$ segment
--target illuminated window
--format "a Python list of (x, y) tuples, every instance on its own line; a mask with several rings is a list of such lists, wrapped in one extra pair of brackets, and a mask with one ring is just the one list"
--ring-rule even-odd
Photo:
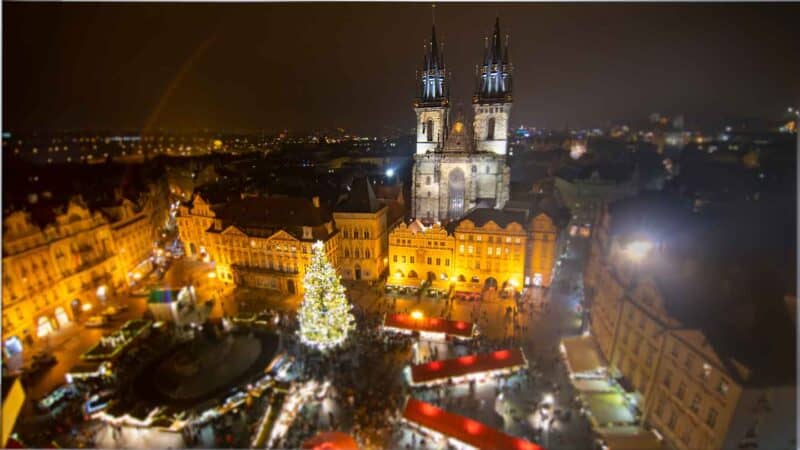
[(459, 246), (459, 251), (462, 255), (464, 252), (464, 246), (463, 244)]
[(430, 265), (432, 264), (432, 259), (431, 257), (427, 257), (427, 264)]
[(393, 258), (393, 262), (397, 263), (398, 261), (397, 255), (394, 255)]
[(490, 257), (491, 255), (492, 257), (493, 251), (492, 247), (488, 247), (487, 252)]
[(437, 266), (441, 265), (441, 261), (440, 258), (436, 258), (436, 264)]
[(449, 259), (445, 259), (445, 266), (449, 266), (450, 264), (450, 263)]

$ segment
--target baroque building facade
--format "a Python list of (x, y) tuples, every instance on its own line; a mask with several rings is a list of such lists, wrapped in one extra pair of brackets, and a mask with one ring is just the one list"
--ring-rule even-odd
[(51, 203), (47, 194), (32, 207), (11, 212), (4, 219), (2, 300), (3, 304), (3, 342), (4, 354), (9, 356), (20, 352), (25, 345), (40, 339), (46, 339), (55, 331), (69, 325), (116, 294), (125, 291), (133, 280), (132, 271), (144, 261), (149, 261), (157, 235), (156, 223), (162, 223), (165, 212), (157, 209), (152, 197), (160, 194), (160, 185), (150, 185), (151, 192), (144, 194), (135, 202), (116, 193), (110, 204), (90, 206), (79, 196), (74, 196), (65, 205)]
[(482, 64), (475, 70), (476, 87), (472, 101), (474, 116), (471, 127), (461, 115), (451, 124), (450, 119), (449, 76), (444, 60), (443, 47), (438, 44), (434, 27), (425, 53), (422, 70), (418, 72), (420, 88), (414, 104), (416, 115), (416, 147), (412, 180), (412, 215), (426, 224), (456, 220), (475, 207), (502, 208), (509, 199), (510, 170), (506, 162), (508, 125), (512, 102), (511, 89), (511, 66), (508, 53), (508, 39), (503, 46), (498, 18), (491, 40), (486, 39)]

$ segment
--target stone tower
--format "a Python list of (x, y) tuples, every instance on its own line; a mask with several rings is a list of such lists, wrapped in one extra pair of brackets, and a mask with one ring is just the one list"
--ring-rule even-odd
[(476, 85), (473, 100), (474, 119), (473, 124), (477, 150), (481, 152), (490, 152), (500, 155), (507, 155), (507, 138), (510, 112), (512, 104), (512, 67), (509, 60), (508, 41), (507, 35), (504, 46), (501, 41), (499, 18), (497, 18), (491, 40), (484, 38), (484, 55), (482, 65), (476, 67), (475, 75)]
[(441, 148), (446, 138), (449, 124), (449, 81), (444, 62), (443, 43), (441, 46), (437, 43), (435, 26), (432, 26), (432, 33), (429, 43), (425, 45), (425, 49), (422, 70), (418, 72), (419, 92), (414, 104), (416, 115), (416, 154), (420, 155)]

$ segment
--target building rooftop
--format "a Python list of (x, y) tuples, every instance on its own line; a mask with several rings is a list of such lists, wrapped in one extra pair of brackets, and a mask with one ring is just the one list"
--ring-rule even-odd
[(332, 220), (330, 211), (324, 206), (315, 206), (310, 200), (303, 198), (279, 197), (249, 197), (242, 199), (237, 199), (214, 208), (216, 214), (223, 222), (222, 231), (231, 225), (235, 225), (247, 233), (252, 232), (261, 235), (270, 235), (280, 230), (284, 230), (299, 239), (303, 239), (303, 227), (312, 227), (312, 239), (327, 239), (330, 233), (324, 226)]
[(383, 206), (377, 199), (371, 185), (367, 177), (360, 177), (355, 179), (352, 184), (347, 198), (336, 206), (334, 212), (362, 213), (374, 213), (380, 210)]
[(455, 227), (464, 221), (468, 220), (474, 223), (476, 227), (482, 227), (491, 220), (499, 226), (504, 228), (514, 221), (524, 228), (526, 216), (525, 212), (500, 210), (489, 208), (475, 208), (470, 211), (455, 223)]

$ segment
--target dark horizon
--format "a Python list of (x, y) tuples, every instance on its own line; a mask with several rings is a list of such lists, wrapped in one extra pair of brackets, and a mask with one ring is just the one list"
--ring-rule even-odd
[[(416, 92), (415, 72), (421, 64), (423, 43), (430, 37), (431, 4), (161, 4), (157, 5), (4, 3), (3, 111), (5, 131), (108, 129), (145, 130), (300, 130), (344, 128), (358, 133), (383, 134), (414, 128), (412, 102)], [(728, 117), (776, 117), (800, 101), (800, 28), (800, 5), (686, 4), (444, 4), (436, 5), (437, 37), (445, 43), (445, 57), (452, 76), (451, 104), (470, 113), (474, 66), (482, 59), (483, 37), (490, 34), (497, 15), (503, 32), (510, 34), (510, 52), (514, 70), (514, 102), (510, 124), (550, 128), (606, 126), (616, 120), (645, 120), (650, 113), (683, 114), (689, 127), (704, 127)]]

